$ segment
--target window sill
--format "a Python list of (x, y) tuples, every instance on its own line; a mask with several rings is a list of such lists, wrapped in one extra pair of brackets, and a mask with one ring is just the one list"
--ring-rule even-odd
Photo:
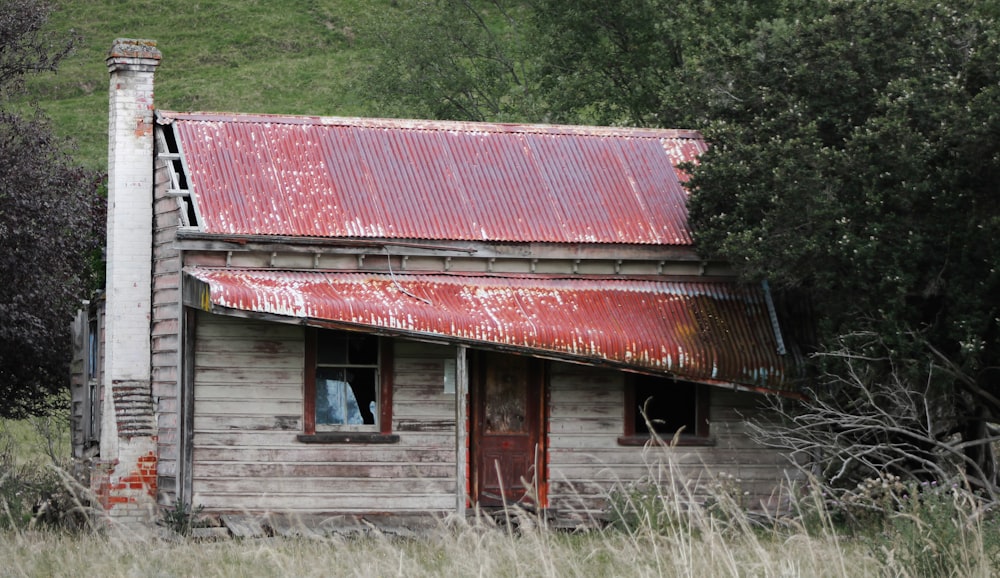
[(673, 445), (680, 446), (713, 446), (717, 443), (713, 437), (688, 436), (679, 436), (675, 445), (672, 437), (665, 436), (661, 438), (653, 438), (648, 435), (632, 435), (618, 437), (618, 444), (622, 446), (643, 446), (648, 445), (669, 446)]
[(388, 434), (369, 432), (322, 432), (313, 434), (300, 434), (296, 436), (297, 441), (304, 443), (315, 444), (393, 444), (399, 442), (399, 435), (395, 434)]

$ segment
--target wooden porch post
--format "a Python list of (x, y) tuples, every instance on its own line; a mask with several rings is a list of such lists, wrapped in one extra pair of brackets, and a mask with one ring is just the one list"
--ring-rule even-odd
[(468, 429), (468, 392), (467, 347), (459, 345), (457, 349), (456, 358), (456, 374), (455, 395), (456, 439), (456, 513), (461, 516), (465, 515), (467, 499)]

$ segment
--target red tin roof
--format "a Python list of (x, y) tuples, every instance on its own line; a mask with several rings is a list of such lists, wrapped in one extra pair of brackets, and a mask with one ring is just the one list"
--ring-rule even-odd
[(362, 238), (458, 240), (467, 241), (691, 245), (682, 174), (676, 164), (694, 160), (706, 149), (700, 134), (690, 131), (455, 122), (159, 112), (159, 123), (172, 124), (203, 233)]
[(785, 389), (786, 362), (778, 347), (762, 289), (723, 281), (678, 282), (610, 279), (570, 279), (523, 276), (507, 277), (446, 275), (380, 274), (194, 268), (185, 269), (189, 280), (197, 279), (195, 305), (214, 312), (237, 310), (300, 319), (305, 323), (330, 322), (341, 325), (380, 329), (384, 332), (498, 346), (571, 360), (674, 375), (686, 379), (711, 383), (732, 383), (768, 389)]

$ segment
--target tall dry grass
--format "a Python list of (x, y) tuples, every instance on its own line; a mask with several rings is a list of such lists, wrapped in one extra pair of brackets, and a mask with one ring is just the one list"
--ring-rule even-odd
[[(649, 479), (644, 482), (618, 485), (609, 492), (609, 526), (581, 533), (547, 529), (545, 520), (515, 509), (507, 514), (518, 522), (515, 526), (494, 523), (490, 517), (441, 519), (436, 527), (405, 538), (372, 530), (348, 535), (311, 533), (306, 536), (207, 540), (180, 536), (161, 526), (142, 529), (78, 525), (74, 531), (33, 519), (10, 517), (0, 528), (0, 576), (659, 576), (991, 576), (996, 574), (1000, 539), (993, 523), (973, 498), (958, 486), (925, 493), (909, 506), (879, 511), (862, 526), (845, 523), (844, 512), (816, 491), (790, 492), (788, 513), (774, 518), (746, 513), (738, 484), (731, 477), (688, 484), (669, 462), (669, 449), (651, 451)], [(13, 470), (0, 458), (0, 474), (11, 488), (24, 470)], [(57, 475), (69, 495), (80, 492), (69, 477)], [(0, 511), (12, 511), (9, 500), (0, 492)]]
[(468, 524), (462, 522), (413, 538), (402, 539), (375, 535), (351, 538), (275, 538), (202, 542), (148, 534), (84, 533), (9, 531), (0, 542), (1, 575), (18, 576), (511, 576), (850, 576), (871, 575), (881, 572), (880, 564), (859, 545), (845, 545), (832, 538), (795, 533), (787, 536), (762, 532), (733, 537), (722, 532), (686, 530), (664, 534), (610, 530), (573, 534), (523, 527), (516, 533), (501, 528)]

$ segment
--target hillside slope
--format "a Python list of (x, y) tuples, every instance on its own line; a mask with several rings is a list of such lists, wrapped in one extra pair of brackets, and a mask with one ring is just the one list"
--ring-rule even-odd
[(155, 39), (164, 57), (158, 71), (155, 97), (157, 108), (180, 110), (229, 111), (350, 116), (370, 114), (357, 90), (356, 81), (372, 48), (363, 37), (376, 17), (390, 13), (392, 0), (207, 0), (172, 3), (148, 0), (61, 0), (50, 18), (50, 27), (59, 34), (75, 30), (82, 38), (75, 53), (63, 62), (58, 72), (30, 79), (28, 98), (36, 100), (53, 122), (56, 132), (77, 142), (79, 162), (90, 168), (103, 169), (106, 165), (107, 92), (108, 74), (103, 60), (115, 37)]

